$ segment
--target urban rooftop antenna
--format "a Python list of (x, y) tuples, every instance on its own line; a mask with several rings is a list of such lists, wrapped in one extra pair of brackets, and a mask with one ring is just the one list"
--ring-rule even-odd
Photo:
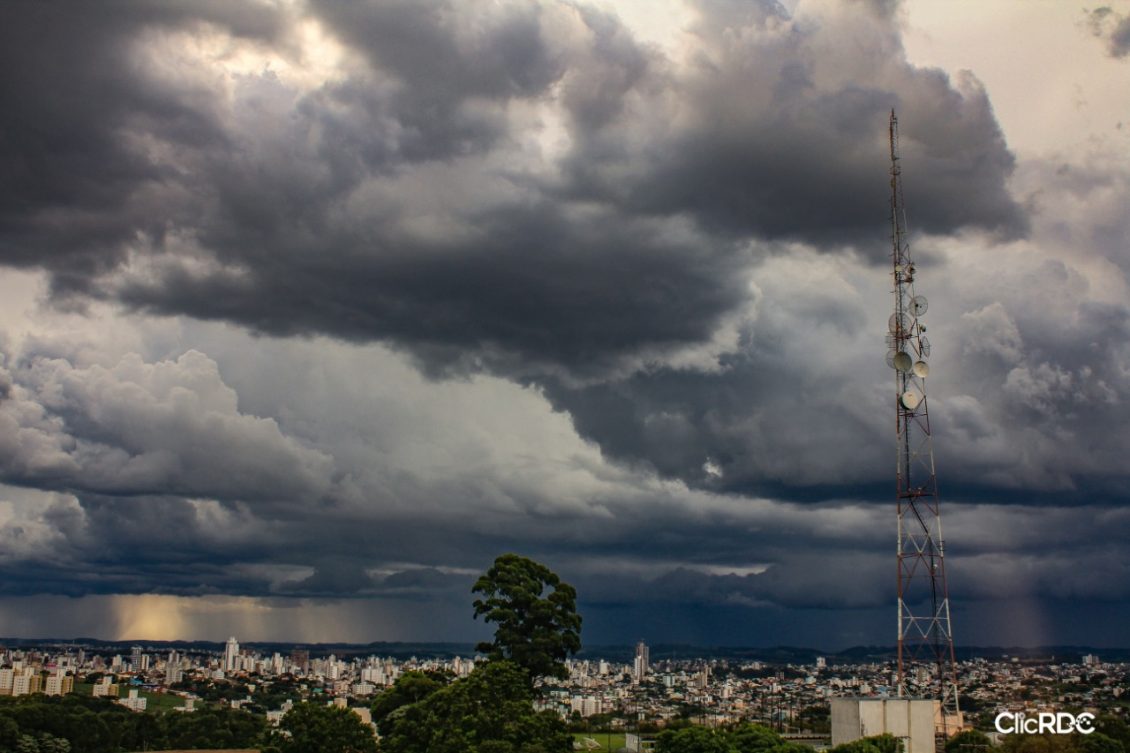
[(898, 146), (898, 122), (893, 109), (890, 118), (891, 239), (894, 288), (894, 311), (889, 321), (887, 364), (894, 369), (896, 381), (895, 399), (897, 450), (896, 478), (898, 535), (897, 548), (898, 582), (898, 647), (897, 692), (899, 697), (930, 696), (940, 698), (940, 715), (936, 720), (936, 732), (948, 737), (961, 730), (963, 725), (959, 706), (956, 667), (944, 563), (944, 550), (925, 381), (929, 373), (930, 344), (921, 318), (929, 308), (926, 298), (915, 293), (915, 269), (908, 242)]

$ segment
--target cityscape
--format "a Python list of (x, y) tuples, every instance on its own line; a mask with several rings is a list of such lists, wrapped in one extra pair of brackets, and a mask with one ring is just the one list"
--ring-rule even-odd
[[(406, 673), (437, 673), (454, 679), (467, 677), (484, 655), (399, 657), (363, 653), (363, 646), (347, 647), (348, 658), (306, 647), (270, 653), (242, 645), (232, 636), (220, 651), (185, 647), (162, 651), (137, 644), (127, 653), (109, 654), (104, 645), (58, 644), (4, 650), (0, 658), (0, 696), (86, 694), (115, 701), (135, 713), (162, 709), (187, 714), (215, 704), (260, 715), (276, 726), (295, 703), (318, 702), (352, 710), (365, 725), (372, 725), (371, 703)], [(561, 681), (545, 680), (537, 706), (579, 726), (615, 731), (657, 732), (677, 719), (715, 728), (749, 722), (763, 724), (820, 749), (829, 747), (828, 699), (835, 697), (888, 697), (897, 681), (890, 661), (821, 656), (804, 663), (701, 657), (650, 659), (648, 644), (640, 641), (631, 662), (602, 658), (568, 660), (568, 676)], [(1069, 709), (1127, 717), (1130, 702), (1130, 663), (1126, 661), (1106, 661), (1099, 655), (1040, 656), (1028, 651), (1023, 655), (972, 658), (959, 662), (959, 682), (971, 726), (997, 738), (992, 722), (1000, 713)], [(930, 669), (922, 667), (912, 683), (916, 694), (930, 695)]]

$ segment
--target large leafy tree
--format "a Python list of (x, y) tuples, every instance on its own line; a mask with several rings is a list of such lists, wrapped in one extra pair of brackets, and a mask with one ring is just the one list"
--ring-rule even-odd
[(725, 732), (696, 726), (682, 729), (676, 731), (668, 730), (661, 733), (658, 738), (655, 747), (656, 753), (734, 753), (735, 749), (730, 743), (729, 735)]
[(473, 602), (475, 616), (497, 625), (493, 642), (479, 643), (477, 650), (486, 652), (492, 660), (508, 659), (525, 669), (531, 678), (543, 676), (566, 677), (564, 659), (580, 649), (581, 618), (576, 609), (576, 590), (542, 564), (513, 553), (498, 557), (490, 569), (481, 576), (471, 591), (481, 596)]
[(437, 690), (419, 702), (401, 707), (384, 719), (381, 753), (569, 753), (572, 749), (572, 739), (562, 721), (551, 711), (536, 712), (533, 707), (533, 693), (529, 686), (527, 671), (512, 662), (502, 659), (478, 666), (469, 676)]
[(976, 753), (992, 747), (992, 743), (989, 737), (982, 732), (971, 729), (960, 732), (947, 740), (944, 747), (946, 753)]
[(398, 677), (393, 686), (378, 696), (371, 705), (372, 717), (380, 732), (385, 735), (385, 720), (399, 709), (410, 704), (417, 703), (446, 685), (445, 680), (417, 671), (408, 671)]
[(284, 753), (377, 753), (377, 742), (370, 728), (362, 722), (359, 716), (349, 709), (307, 702), (296, 705), (283, 717), (279, 727), (289, 736), (277, 735), (272, 742)]

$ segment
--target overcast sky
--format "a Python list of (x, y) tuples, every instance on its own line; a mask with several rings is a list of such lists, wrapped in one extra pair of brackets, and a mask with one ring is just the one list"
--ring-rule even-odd
[(1130, 151), (1130, 3), (839, 0), (226, 2), (114, 2), (5, 2), (0, 9), (0, 636), (266, 640), (475, 640), (490, 631), (471, 620), (470, 585), (498, 554), (513, 550), (544, 562), (578, 588), (586, 643), (669, 642), (837, 647), (895, 642), (894, 376), (884, 362), (889, 283), (887, 117), (898, 110), (907, 211), (932, 346), (929, 394), (958, 644), (1124, 644), (1130, 616)]

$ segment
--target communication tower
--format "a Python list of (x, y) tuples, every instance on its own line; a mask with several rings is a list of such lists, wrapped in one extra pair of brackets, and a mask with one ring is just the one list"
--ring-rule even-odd
[[(898, 604), (898, 650), (897, 687), (899, 697), (930, 695), (940, 699), (940, 715), (936, 722), (938, 732), (949, 737), (962, 728), (944, 561), (944, 550), (926, 390), (930, 345), (922, 319), (929, 307), (925, 297), (915, 293), (915, 268), (909, 248), (898, 148), (898, 121), (892, 109), (890, 120), (891, 239), (894, 288), (894, 312), (889, 321), (887, 364), (894, 369), (896, 381), (896, 453)], [(925, 677), (916, 676), (919, 669), (925, 670)]]

